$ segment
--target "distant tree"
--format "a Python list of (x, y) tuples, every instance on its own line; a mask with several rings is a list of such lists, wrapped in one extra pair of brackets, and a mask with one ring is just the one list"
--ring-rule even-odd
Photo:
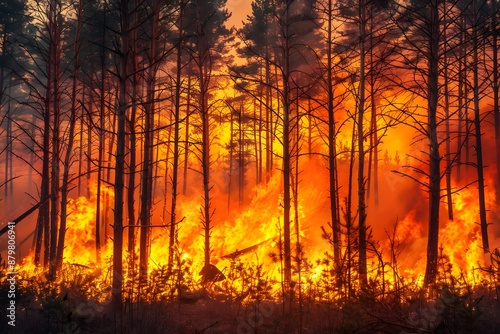
[[(254, 97), (260, 108), (265, 107), (265, 116), (259, 117), (259, 121), (264, 123), (262, 127), (265, 132), (265, 180), (268, 181), (273, 170), (273, 146), (274, 136), (273, 132), (274, 126), (275, 113), (273, 109), (273, 87), (277, 86), (273, 81), (273, 74), (271, 70), (274, 64), (273, 56), (277, 41), (278, 36), (277, 25), (277, 18), (274, 14), (276, 5), (274, 0), (260, 0), (252, 2), (252, 13), (248, 16), (248, 20), (240, 30), (241, 37), (244, 39), (244, 46), (238, 49), (238, 51), (248, 64), (246, 71), (251, 73), (259, 78), (260, 83), (255, 84), (257, 90)], [(262, 165), (262, 156), (258, 164)], [(263, 131), (259, 131), (260, 136)], [(256, 181), (259, 181), (260, 176)]]
[(8, 92), (13, 92), (12, 89), (20, 83), (22, 74), (20, 68), (17, 64), (22, 56), (19, 51), (15, 46), (22, 38), (22, 32), (26, 27), (26, 19), (25, 15), (26, 5), (23, 1), (14, 0), (0, 2), (0, 107), (0, 119), (1, 133), (5, 145), (0, 150), (0, 154), (4, 154), (5, 172), (3, 180), (0, 181), (4, 184), (4, 196), (7, 197), (13, 190), (11, 181), (13, 177), (13, 158), (14, 156), (13, 147), (14, 136), (13, 131), (13, 122), (11, 113), (13, 96), (9, 96)]

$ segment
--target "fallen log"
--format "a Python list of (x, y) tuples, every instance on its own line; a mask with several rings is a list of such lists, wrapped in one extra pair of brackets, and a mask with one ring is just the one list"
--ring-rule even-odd
[[(14, 225), (18, 225), (17, 224), (36, 210), (44, 203), (48, 200), (49, 200), (50, 196), (49, 195), (46, 199), (42, 200), (35, 205), (31, 208), (25, 212), (15, 219), (10, 221), (14, 223)], [(0, 236), (1, 236), (6, 233), (9, 229), (8, 223), (7, 225), (3, 227), (0, 231)]]
[(277, 238), (270, 238), (256, 244), (240, 250), (237, 250), (221, 257), (221, 259), (234, 259), (241, 255), (243, 255), (252, 252), (256, 250), (263, 245), (276, 239)]

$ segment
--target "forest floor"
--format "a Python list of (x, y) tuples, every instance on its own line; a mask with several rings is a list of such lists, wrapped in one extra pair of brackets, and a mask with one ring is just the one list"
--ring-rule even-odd
[(238, 302), (226, 296), (201, 293), (189, 299), (167, 301), (151, 303), (140, 302), (131, 304), (126, 301), (122, 313), (114, 313), (108, 303), (100, 303), (79, 298), (68, 291), (63, 295), (49, 295), (31, 300), (25, 300), (18, 306), (16, 317), (16, 327), (8, 326), (4, 316), (0, 325), (0, 333), (147, 333), (177, 333), (181, 334), (210, 333), (214, 334), (279, 333), (287, 334), (296, 333), (476, 333), (487, 334), (500, 333), (500, 304), (495, 291), (483, 291), (479, 289), (468, 293), (458, 293), (444, 289), (433, 298), (423, 298), (416, 296), (405, 297), (388, 294), (382, 298), (375, 298), (370, 294), (359, 294), (348, 301), (338, 302), (321, 302), (303, 297), (301, 302), (280, 302), (271, 300)]

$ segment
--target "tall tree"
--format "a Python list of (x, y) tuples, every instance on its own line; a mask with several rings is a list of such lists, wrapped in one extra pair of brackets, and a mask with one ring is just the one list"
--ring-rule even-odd
[(114, 186), (114, 208), (113, 231), (113, 265), (112, 288), (112, 302), (115, 312), (121, 312), (122, 302), (123, 278), (123, 205), (125, 162), (125, 127), (126, 113), (128, 108), (127, 99), (127, 83), (129, 75), (128, 63), (129, 53), (130, 15), (129, 0), (121, 0), (116, 6), (120, 29), (116, 41), (119, 48), (117, 51), (117, 74), (119, 86), (117, 103), (115, 110), (117, 117), (117, 133)]
[(472, 49), (472, 68), (473, 78), (472, 82), (474, 113), (475, 142), (478, 183), (478, 188), (479, 210), (481, 231), (482, 243), (484, 253), (489, 253), (489, 242), (487, 228), (486, 203), (485, 192), (484, 169), (482, 141), (480, 103), (480, 90), (483, 88), (479, 81), (480, 77), (479, 60), (479, 53), (485, 41), (485, 35), (481, 33), (487, 22), (484, 13), (486, 2), (483, 0), (472, 0)]
[(4, 186), (4, 196), (7, 197), (13, 190), (13, 185), (11, 182), (13, 178), (13, 159), (14, 155), (13, 148), (13, 143), (14, 139), (12, 126), (13, 122), (11, 112), (11, 103), (13, 100), (13, 96), (8, 96), (9, 90), (12, 94), (12, 88), (18, 84), (22, 74), (21, 74), (19, 66), (16, 66), (16, 62), (20, 61), (20, 54), (15, 45), (22, 40), (22, 32), (26, 23), (25, 15), (26, 5), (23, 1), (15, 0), (9, 0), (0, 3), (0, 42), (0, 126), (5, 127), (5, 135), (2, 130), (5, 142), (4, 147), (0, 148), (0, 152), (5, 155), (4, 161), (5, 165), (4, 172), (5, 170), (4, 178), (0, 181)]
[(42, 141), (39, 145), (42, 151), (42, 170), (41, 175), (42, 179), (40, 188), (41, 204), (38, 214), (35, 236), (35, 263), (39, 263), (40, 256), (42, 249), (42, 242), (44, 252), (43, 261), (44, 267), (49, 268), (49, 276), (53, 278), (56, 270), (57, 239), (58, 233), (60, 177), (60, 130), (62, 114), (61, 106), (62, 92), (62, 77), (61, 65), (63, 50), (63, 27), (62, 2), (58, 0), (49, 0), (31, 4), (29, 10), (33, 24), (37, 30), (34, 38), (29, 40), (24, 46), (29, 53), (35, 66), (28, 73), (25, 83), (30, 89), (33, 106), (43, 120)]
[(210, 256), (211, 252), (210, 239), (214, 211), (212, 207), (211, 198), (210, 170), (212, 162), (210, 148), (212, 141), (212, 120), (213, 106), (209, 101), (212, 89), (211, 82), (213, 78), (212, 72), (216, 69), (217, 62), (220, 58), (225, 44), (225, 39), (229, 32), (224, 24), (230, 15), (225, 7), (226, 0), (211, 0), (207, 1), (193, 0), (188, 3), (185, 16), (189, 19), (185, 35), (190, 36), (190, 45), (188, 49), (196, 68), (198, 83), (197, 113), (199, 117), (201, 134), (199, 153), (199, 159), (201, 163), (201, 171), (203, 182), (203, 202), (201, 210), (201, 221), (203, 229), (204, 239), (204, 275), (206, 279), (210, 266)]
[(341, 265), (340, 230), (338, 186), (337, 173), (337, 130), (335, 112), (335, 88), (336, 84), (335, 79), (335, 58), (336, 54), (334, 49), (336, 34), (334, 23), (334, 18), (337, 13), (337, 11), (332, 0), (328, 0), (324, 7), (317, 10), (323, 12), (325, 29), (326, 43), (325, 42), (326, 50), (326, 73), (324, 85), (327, 97), (326, 106), (328, 117), (327, 122), (328, 128), (327, 132), (328, 140), (328, 159), (329, 181), (330, 221), (332, 232), (333, 252), (334, 262), (339, 269)]
[(176, 25), (178, 34), (176, 40), (176, 63), (174, 103), (174, 125), (174, 134), (172, 172), (171, 182), (172, 186), (171, 192), (170, 221), (169, 246), (168, 268), (171, 270), (173, 265), (177, 230), (177, 208), (178, 184), (180, 149), (180, 143), (181, 139), (180, 134), (181, 110), (181, 95), (183, 87), (182, 83), (183, 81), (182, 75), (184, 46), (185, 40), (185, 18), (184, 18), (186, 3), (184, 0), (179, 0), (177, 4), (177, 23)]
[[(358, 234), (359, 252), (358, 269), (360, 282), (363, 286), (367, 281), (367, 206), (368, 176), (370, 175), (372, 159), (372, 152), (378, 149), (379, 134), (376, 100), (376, 92), (375, 88), (376, 80), (381, 80), (382, 71), (378, 70), (382, 66), (383, 58), (390, 56), (390, 51), (384, 50), (389, 29), (387, 23), (383, 24), (379, 22), (389, 15), (389, 2), (385, 0), (348, 0), (340, 2), (340, 13), (345, 21), (344, 35), (346, 36), (343, 46), (336, 49), (344, 49), (346, 60), (353, 63), (357, 80), (353, 98), (356, 103), (356, 132), (357, 136), (356, 145), (358, 156), (357, 182), (358, 194)], [(366, 116), (371, 110), (371, 126), (366, 125)], [(370, 147), (366, 147), (365, 142), (370, 138)], [(369, 158), (368, 165), (366, 168), (366, 157), (367, 153)], [(352, 48), (356, 53), (357, 57), (353, 57)], [(379, 60), (374, 56), (378, 53)], [(368, 166), (369, 172), (365, 173)], [(377, 161), (377, 153), (374, 157)], [(379, 181), (375, 180), (375, 185)]]
[(492, 74), (493, 104), (494, 124), (495, 130), (496, 152), (496, 198), (497, 204), (500, 204), (500, 94), (500, 79), (499, 75), (500, 69), (498, 56), (499, 50), (499, 44), (500, 28), (500, 2), (497, 0), (491, 0), (491, 32), (492, 68), (491, 70)]
[(141, 190), (140, 225), (140, 274), (143, 279), (147, 279), (148, 265), (148, 236), (150, 231), (153, 196), (153, 166), (154, 126), (154, 122), (156, 109), (156, 78), (160, 60), (158, 51), (160, 31), (159, 32), (160, 16), (160, 4), (159, 0), (150, 0), (146, 2), (149, 21), (149, 32), (148, 36), (149, 40), (149, 54), (147, 55), (148, 63), (146, 71), (146, 97), (144, 105), (144, 136), (143, 159), (141, 179)]
[[(253, 85), (239, 84), (239, 88), (243, 90), (262, 103), (273, 113), (266, 117), (266, 129), (270, 134), (266, 149), (271, 151), (273, 138), (277, 138), (283, 146), (282, 162), (283, 184), (283, 266), (285, 288), (289, 292), (292, 285), (292, 228), (292, 176), (298, 154), (299, 142), (298, 133), (301, 115), (298, 108), (299, 98), (305, 96), (312, 85), (314, 73), (316, 73), (317, 55), (313, 50), (315, 37), (317, 13), (313, 10), (315, 1), (275, 1), (254, 1), (252, 9), (252, 16), (248, 16), (249, 22), (243, 27), (244, 45), (240, 52), (248, 57), (249, 61), (244, 66), (232, 68), (232, 74), (234, 78), (243, 80)], [(258, 69), (260, 65), (270, 69), (272, 64), (275, 70), (272, 79), (267, 74), (263, 77)], [(259, 85), (269, 88), (269, 93), (262, 97), (259, 91)], [(276, 93), (276, 109), (271, 100), (271, 90)], [(263, 34), (268, 38), (264, 41), (257, 37)], [(267, 156), (266, 160), (271, 164), (271, 157)], [(271, 15), (273, 8), (278, 15)], [(271, 115), (277, 120), (271, 121)]]
[[(443, 0), (427, 0), (423, 2), (413, 1), (407, 4), (398, 3), (398, 10), (401, 16), (397, 23), (400, 27), (407, 43), (400, 54), (403, 64), (414, 64), (416, 60), (418, 65), (414, 67), (403, 65), (416, 74), (419, 79), (419, 85), (416, 93), (425, 98), (427, 102), (426, 110), (421, 119), (415, 119), (416, 127), (428, 141), (428, 171), (419, 170), (429, 179), (426, 183), (420, 182), (427, 190), (429, 199), (427, 255), (426, 268), (424, 280), (425, 285), (434, 284), (438, 268), (439, 218), (441, 193), (440, 142), (438, 138), (438, 112), (440, 61), (442, 53), (440, 48), (442, 33), (440, 10)], [(405, 49), (409, 46), (411, 50)]]
[(66, 143), (66, 150), (64, 154), (62, 183), (61, 188), (61, 204), (60, 226), (57, 244), (56, 261), (56, 270), (60, 270), (62, 266), (65, 241), (67, 216), (68, 216), (67, 207), (70, 188), (71, 184), (70, 179), (70, 171), (74, 157), (73, 149), (75, 141), (75, 135), (78, 109), (77, 98), (79, 93), (78, 80), (81, 64), (80, 62), (81, 40), (80, 40), (84, 17), (83, 16), (84, 4), (83, 0), (79, 0), (75, 10), (76, 14), (76, 20), (75, 35), (73, 43), (73, 69), (71, 75), (71, 81), (72, 79), (70, 94), (71, 103), (70, 108), (70, 113), (68, 121), (68, 131)]

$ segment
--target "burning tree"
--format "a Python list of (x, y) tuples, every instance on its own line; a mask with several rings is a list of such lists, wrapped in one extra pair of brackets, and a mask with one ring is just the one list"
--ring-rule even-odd
[(213, 107), (210, 101), (211, 82), (218, 59), (223, 52), (226, 40), (226, 36), (229, 32), (223, 24), (229, 17), (229, 13), (222, 8), (226, 0), (219, 1), (195, 1), (187, 6), (188, 31), (185, 33), (190, 36), (188, 50), (196, 66), (198, 85), (197, 112), (199, 116), (201, 133), (200, 146), (197, 150), (197, 156), (201, 164), (201, 172), (203, 180), (203, 204), (200, 210), (204, 236), (204, 268), (202, 272), (208, 275), (210, 264), (211, 249), (210, 238), (212, 226), (211, 222), (215, 211), (211, 205), (211, 197), (210, 170), (212, 163), (210, 148), (213, 140), (211, 134)]

